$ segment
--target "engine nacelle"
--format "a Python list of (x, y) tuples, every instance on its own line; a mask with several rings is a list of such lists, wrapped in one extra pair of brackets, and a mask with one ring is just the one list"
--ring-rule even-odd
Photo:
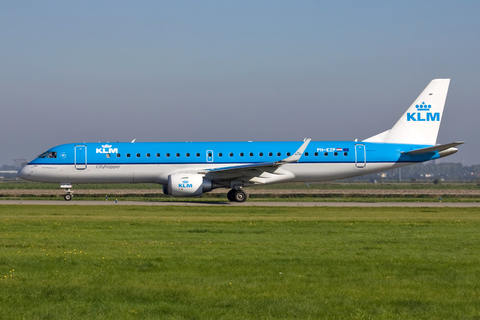
[(163, 187), (163, 192), (168, 195), (188, 197), (189, 196), (201, 196), (205, 192), (212, 191), (212, 182), (201, 175), (197, 174), (175, 173), (168, 176), (168, 185)]

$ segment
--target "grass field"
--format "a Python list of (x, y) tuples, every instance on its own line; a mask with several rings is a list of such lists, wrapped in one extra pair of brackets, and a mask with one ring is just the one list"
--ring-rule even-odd
[(301, 319), (480, 319), (480, 214), (476, 208), (330, 208), (194, 207), (0, 206), (0, 309), (0, 319)]

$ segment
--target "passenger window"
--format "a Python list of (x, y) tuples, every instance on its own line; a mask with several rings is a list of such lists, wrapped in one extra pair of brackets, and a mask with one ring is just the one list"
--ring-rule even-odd
[(128, 159), (130, 157), (130, 153), (127, 153), (126, 156)]
[(140, 153), (137, 153), (136, 156), (138, 159), (140, 157)]
[(218, 153), (218, 156), (221, 157), (222, 157), (223, 154), (222, 153)]
[(120, 158), (121, 155), (118, 153), (116, 155), (117, 158)]
[(324, 152), (324, 156), (328, 156), (328, 152)]
[(318, 152), (316, 152), (315, 151), (314, 156), (318, 156)]
[(159, 158), (160, 157), (160, 153), (156, 153), (156, 157)]
[(176, 154), (177, 159), (180, 155), (179, 153), (176, 153)]
[(253, 154), (251, 151), (249, 154), (252, 158)]
[(240, 157), (243, 157), (244, 155), (244, 153), (242, 151), (240, 154)]
[(279, 152), (277, 152), (277, 156), (281, 156), (281, 153)]
[(166, 153), (166, 157), (169, 158), (170, 156), (170, 154), (168, 153)]
[(344, 152), (344, 156), (347, 156), (348, 154), (348, 152)]
[(186, 153), (186, 156), (187, 158), (190, 157), (190, 153)]
[(290, 152), (287, 152), (286, 155), (289, 156), (290, 156)]
[(259, 154), (260, 157), (263, 157), (263, 153), (261, 151)]
[(208, 157), (212, 157), (212, 153), (210, 151), (208, 154)]
[(150, 153), (147, 153), (146, 156), (148, 159), (150, 157)]
[(338, 153), (336, 152), (334, 152), (334, 156), (338, 156)]
[(310, 154), (307, 152), (305, 152), (304, 155), (307, 156)]
[(200, 157), (200, 153), (196, 153), (196, 157)]
[(233, 153), (230, 152), (229, 155), (231, 157), (233, 157)]
[(112, 157), (111, 156), (110, 153), (107, 153), (106, 156), (108, 158)]
[(272, 152), (269, 152), (269, 154), (267, 154), (271, 157), (273, 155)]

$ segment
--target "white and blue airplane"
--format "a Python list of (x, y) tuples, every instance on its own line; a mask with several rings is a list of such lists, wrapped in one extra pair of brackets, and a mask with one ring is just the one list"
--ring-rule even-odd
[(308, 139), (298, 142), (169, 142), (75, 143), (56, 146), (41, 154), (18, 172), (18, 177), (32, 181), (60, 183), (60, 187), (66, 189), (65, 200), (72, 200), (72, 183), (157, 183), (163, 185), (163, 193), (175, 196), (199, 196), (216, 188), (230, 188), (227, 194), (229, 201), (244, 202), (247, 197), (244, 187), (290, 182), (310, 182), (340, 179), (373, 173), (414, 164), (447, 156), (457, 152), (456, 146), (464, 142), (455, 142), (436, 146), (437, 136), (441, 121), (450, 79), (434, 79), (426, 88), (391, 129), (361, 141), (312, 141)]

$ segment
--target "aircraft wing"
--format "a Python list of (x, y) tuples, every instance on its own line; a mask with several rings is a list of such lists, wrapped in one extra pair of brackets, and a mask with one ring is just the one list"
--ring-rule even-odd
[(296, 162), (300, 159), (311, 140), (312, 139), (305, 139), (304, 142), (294, 154), (282, 160), (273, 162), (266, 162), (235, 166), (214, 168), (212, 169), (206, 169), (204, 173), (208, 177), (214, 179), (233, 179), (241, 177), (248, 180), (253, 183), (257, 183), (261, 184), (269, 182), (276, 182), (288, 180), (294, 178), (294, 175), (290, 172), (279, 168), (284, 164)]
[(227, 167), (223, 167), (211, 169), (207, 170), (207, 172), (219, 172), (223, 171), (242, 170), (254, 169), (258, 170), (262, 167), (269, 168), (279, 167), (280, 166), (287, 163), (297, 162), (303, 154), (304, 151), (312, 139), (305, 139), (304, 142), (298, 150), (291, 156), (282, 160), (273, 162), (266, 162), (251, 164), (235, 166)]
[(278, 167), (280, 165), (280, 161), (275, 161), (277, 162), (267, 162), (257, 163), (244, 165), (225, 167), (223, 167), (211, 169), (207, 169), (206, 172), (209, 173), (214, 172), (231, 171), (243, 170), (241, 171), (253, 169), (257, 170), (263, 167), (268, 168)]
[(423, 148), (418, 149), (405, 152), (405, 151), (400, 152), (403, 154), (414, 155), (415, 155), (433, 152), (439, 151), (437, 152), (443, 151), (448, 149), (459, 145), (465, 143), (464, 141), (460, 141), (458, 142), (454, 142), (442, 145), (435, 146)]

